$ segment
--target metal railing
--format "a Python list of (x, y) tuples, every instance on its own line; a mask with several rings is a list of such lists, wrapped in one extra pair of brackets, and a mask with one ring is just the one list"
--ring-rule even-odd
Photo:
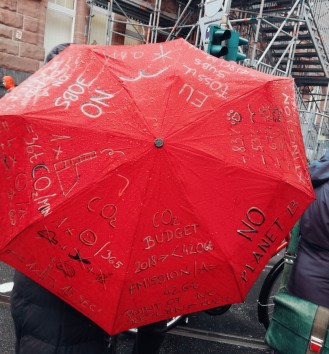
[(267, 64), (254, 60), (254, 66), (251, 66), (251, 59), (246, 59), (242, 62), (240, 62), (241, 65), (253, 68), (257, 68), (256, 70), (264, 73), (269, 74), (276, 76), (280, 76), (282, 77), (286, 76), (286, 72), (279, 69), (275, 69), (274, 71), (273, 67)]
[(320, 33), (323, 44), (327, 54), (328, 52), (329, 54), (329, 1), (319, 0), (314, 0), (312, 1), (308, 1), (311, 10), (315, 21), (316, 21), (317, 27)]

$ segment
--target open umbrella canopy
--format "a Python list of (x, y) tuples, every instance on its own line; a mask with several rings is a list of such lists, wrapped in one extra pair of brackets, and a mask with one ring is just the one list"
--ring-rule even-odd
[(170, 42), (130, 47), (71, 45), (0, 101), (0, 192), (1, 214), (0, 259), (19, 270), (79, 310), (111, 334), (170, 317), (243, 301), (260, 273), (282, 240), (314, 197), (308, 173), (292, 79), (267, 75), (211, 56), (182, 40), (175, 40)]

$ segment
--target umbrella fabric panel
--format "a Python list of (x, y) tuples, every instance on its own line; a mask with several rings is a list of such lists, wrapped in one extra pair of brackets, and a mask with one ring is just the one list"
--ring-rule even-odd
[(195, 48), (183, 40), (134, 47), (72, 45), (1, 100), (0, 132), (1, 174), (0, 202), (4, 217), (0, 221), (2, 231), (0, 257), (60, 297), (90, 318), (111, 334), (179, 314), (188, 313), (243, 300), (259, 274), (279, 244), (314, 196), (308, 173), (292, 80), (268, 75), (217, 59)]

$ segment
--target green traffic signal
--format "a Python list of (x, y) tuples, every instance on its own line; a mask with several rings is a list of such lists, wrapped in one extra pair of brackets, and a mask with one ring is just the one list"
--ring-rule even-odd
[(231, 31), (226, 29), (222, 29), (220, 26), (216, 25), (210, 25), (207, 30), (207, 32), (206, 37), (209, 38), (209, 42), (207, 50), (208, 53), (218, 58), (224, 56), (228, 54), (228, 48), (221, 42), (225, 41), (231, 37)]
[(238, 52), (239, 46), (248, 44), (248, 40), (240, 37), (240, 33), (233, 30), (224, 29), (217, 25), (210, 25), (207, 29), (206, 38), (209, 42), (207, 50), (208, 53), (216, 57), (224, 57), (225, 60), (232, 61), (241, 61), (246, 59), (246, 55)]
[(246, 45), (248, 44), (248, 40), (243, 38), (240, 38), (240, 33), (232, 30), (231, 35), (228, 41), (227, 42), (227, 46), (228, 52), (225, 57), (226, 60), (231, 61), (241, 61), (246, 59), (246, 55), (238, 52), (238, 47), (241, 45)]

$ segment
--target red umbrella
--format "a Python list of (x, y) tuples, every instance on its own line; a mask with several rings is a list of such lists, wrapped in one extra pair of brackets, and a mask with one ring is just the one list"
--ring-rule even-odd
[(164, 43), (136, 46), (94, 46), (72, 45), (0, 101), (1, 184), (0, 188), (1, 218), (0, 258), (25, 274), (79, 310), (111, 334), (170, 317), (243, 301), (252, 286), (278, 245), (315, 196), (310, 183), (295, 98), (293, 80), (264, 74), (208, 55), (181, 39)]

